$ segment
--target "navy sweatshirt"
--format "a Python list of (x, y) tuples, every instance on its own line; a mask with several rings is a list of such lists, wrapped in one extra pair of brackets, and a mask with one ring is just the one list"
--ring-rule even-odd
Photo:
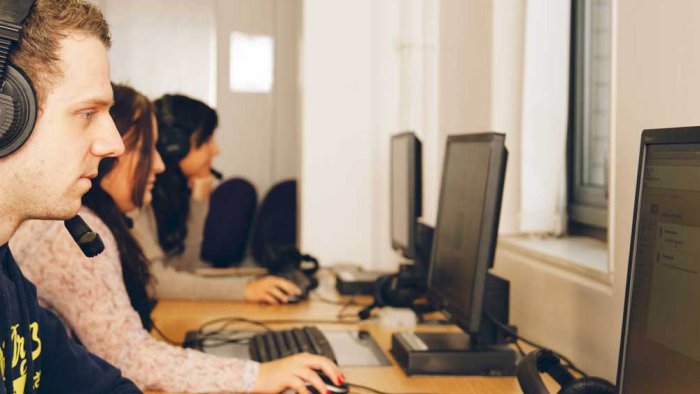
[(133, 383), (122, 377), (120, 371), (103, 360), (87, 351), (71, 339), (62, 323), (54, 314), (38, 305), (35, 286), (22, 275), (6, 243), (0, 247), (0, 262), (2, 269), (0, 273), (0, 362), (0, 373), (4, 382), (0, 388), (0, 394), (25, 393), (106, 393), (121, 394), (141, 392)]

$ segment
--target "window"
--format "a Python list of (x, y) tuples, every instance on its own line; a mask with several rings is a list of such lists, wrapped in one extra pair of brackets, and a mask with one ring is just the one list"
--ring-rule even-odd
[(571, 59), (569, 125), (569, 232), (574, 233), (584, 233), (605, 239), (607, 224), (608, 186), (608, 170), (611, 92), (611, 0), (572, 0)]
[(256, 93), (268, 93), (272, 90), (274, 75), (274, 45), (272, 37), (263, 35), (252, 35), (236, 32), (232, 32), (230, 42), (230, 90), (233, 92)]

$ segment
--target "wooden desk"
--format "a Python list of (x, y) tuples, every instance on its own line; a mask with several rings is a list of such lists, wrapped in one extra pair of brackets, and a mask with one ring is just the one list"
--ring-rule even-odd
[[(257, 320), (297, 319), (306, 321), (335, 319), (342, 306), (315, 299), (312, 293), (312, 299), (295, 305), (276, 306), (247, 304), (240, 302), (225, 302), (181, 301), (161, 300), (152, 315), (156, 324), (171, 339), (182, 341), (187, 330), (195, 329), (204, 322), (223, 317), (244, 317)], [(521, 393), (515, 377), (475, 377), (407, 376), (395, 362), (389, 352), (392, 330), (378, 326), (372, 323), (363, 322), (358, 325), (372, 334), (394, 365), (387, 367), (347, 367), (343, 369), (349, 382), (371, 387), (388, 393), (458, 393), (462, 394), (475, 393)], [(359, 326), (355, 324), (314, 324), (323, 329), (346, 329)], [(458, 331), (456, 327), (420, 327), (416, 330), (433, 332)], [(290, 326), (290, 324), (274, 324), (273, 328), (282, 328)], [(346, 308), (347, 312), (358, 311), (360, 307)], [(369, 297), (363, 297), (359, 303), (369, 303)], [(357, 393), (371, 393), (360, 389), (352, 390)], [(241, 326), (242, 329), (250, 329), (250, 326)], [(292, 325), (299, 326), (305, 324), (301, 322)], [(329, 291), (321, 291), (326, 295)], [(336, 294), (330, 294), (330, 299)]]

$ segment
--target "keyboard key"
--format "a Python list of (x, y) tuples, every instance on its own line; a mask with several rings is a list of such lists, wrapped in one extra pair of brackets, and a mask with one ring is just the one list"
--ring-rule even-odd
[(249, 343), (249, 349), (251, 357), (254, 361), (265, 362), (271, 361), (263, 337), (259, 335), (257, 335), (251, 339)]
[(305, 330), (311, 342), (316, 350), (315, 353), (326, 357), (336, 362), (336, 359), (334, 353), (330, 344), (323, 333), (319, 329), (315, 327), (305, 327)]
[(279, 358), (279, 352), (275, 343), (273, 336), (268, 333), (267, 334), (263, 336), (271, 360), (275, 360)]
[(290, 352), (293, 354), (301, 353), (302, 352), (300, 347), (296, 340), (296, 339), (290, 330), (284, 330), (283, 334), (290, 349)]
[(305, 332), (301, 329), (293, 329), (292, 332), (297, 341), (302, 352), (314, 353), (314, 350), (308, 339), (308, 337)]
[(333, 349), (323, 333), (317, 327), (304, 327), (303, 329), (295, 328), (296, 329), (266, 332), (255, 335), (249, 342), (249, 354), (253, 360), (263, 362), (275, 360), (287, 356), (304, 352), (321, 355), (336, 361)]
[(280, 358), (282, 358), (292, 354), (288, 346), (284, 337), (283, 336), (282, 332), (278, 331), (276, 331), (271, 333), (275, 341), (277, 348), (278, 349)]

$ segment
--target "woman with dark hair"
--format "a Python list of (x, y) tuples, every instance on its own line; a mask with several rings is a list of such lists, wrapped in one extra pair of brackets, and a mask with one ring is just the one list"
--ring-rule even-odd
[(85, 257), (59, 221), (30, 221), (22, 225), (11, 241), (12, 248), (21, 264), (22, 272), (35, 283), (42, 303), (56, 312), (87, 349), (121, 369), (124, 376), (132, 380), (143, 389), (182, 392), (278, 392), (290, 387), (305, 391), (305, 379), (321, 392), (326, 392), (326, 386), (314, 371), (320, 369), (337, 382), (341, 377), (339, 370), (330, 360), (309, 354), (297, 355), (264, 364), (248, 361), (218, 357), (166, 344), (150, 336), (147, 330), (153, 326), (150, 314), (152, 304), (148, 292), (153, 280), (148, 261), (136, 240), (130, 234), (127, 213), (150, 202), (156, 175), (164, 170), (164, 165), (154, 146), (158, 132), (152, 105), (145, 96), (128, 87), (117, 85), (113, 87), (115, 103), (110, 111), (124, 142), (125, 154), (115, 159), (102, 159), (91, 190), (85, 195), (80, 213), (89, 226), (100, 234), (105, 244), (105, 252), (93, 258)]
[(201, 101), (182, 95), (165, 95), (154, 102), (159, 132), (157, 147), (166, 164), (166, 170), (157, 177), (153, 192), (153, 203), (129, 215), (133, 220), (132, 234), (139, 242), (147, 257), (153, 264), (153, 274), (156, 278), (154, 292), (157, 297), (172, 298), (246, 300), (251, 302), (286, 303), (290, 296), (298, 296), (302, 291), (292, 282), (276, 276), (265, 276), (254, 280), (237, 277), (217, 278), (203, 277), (192, 274), (200, 265), (200, 256), (205, 220), (209, 210), (208, 198), (214, 180), (211, 173), (212, 159), (220, 152), (213, 135), (219, 122), (216, 112)]

